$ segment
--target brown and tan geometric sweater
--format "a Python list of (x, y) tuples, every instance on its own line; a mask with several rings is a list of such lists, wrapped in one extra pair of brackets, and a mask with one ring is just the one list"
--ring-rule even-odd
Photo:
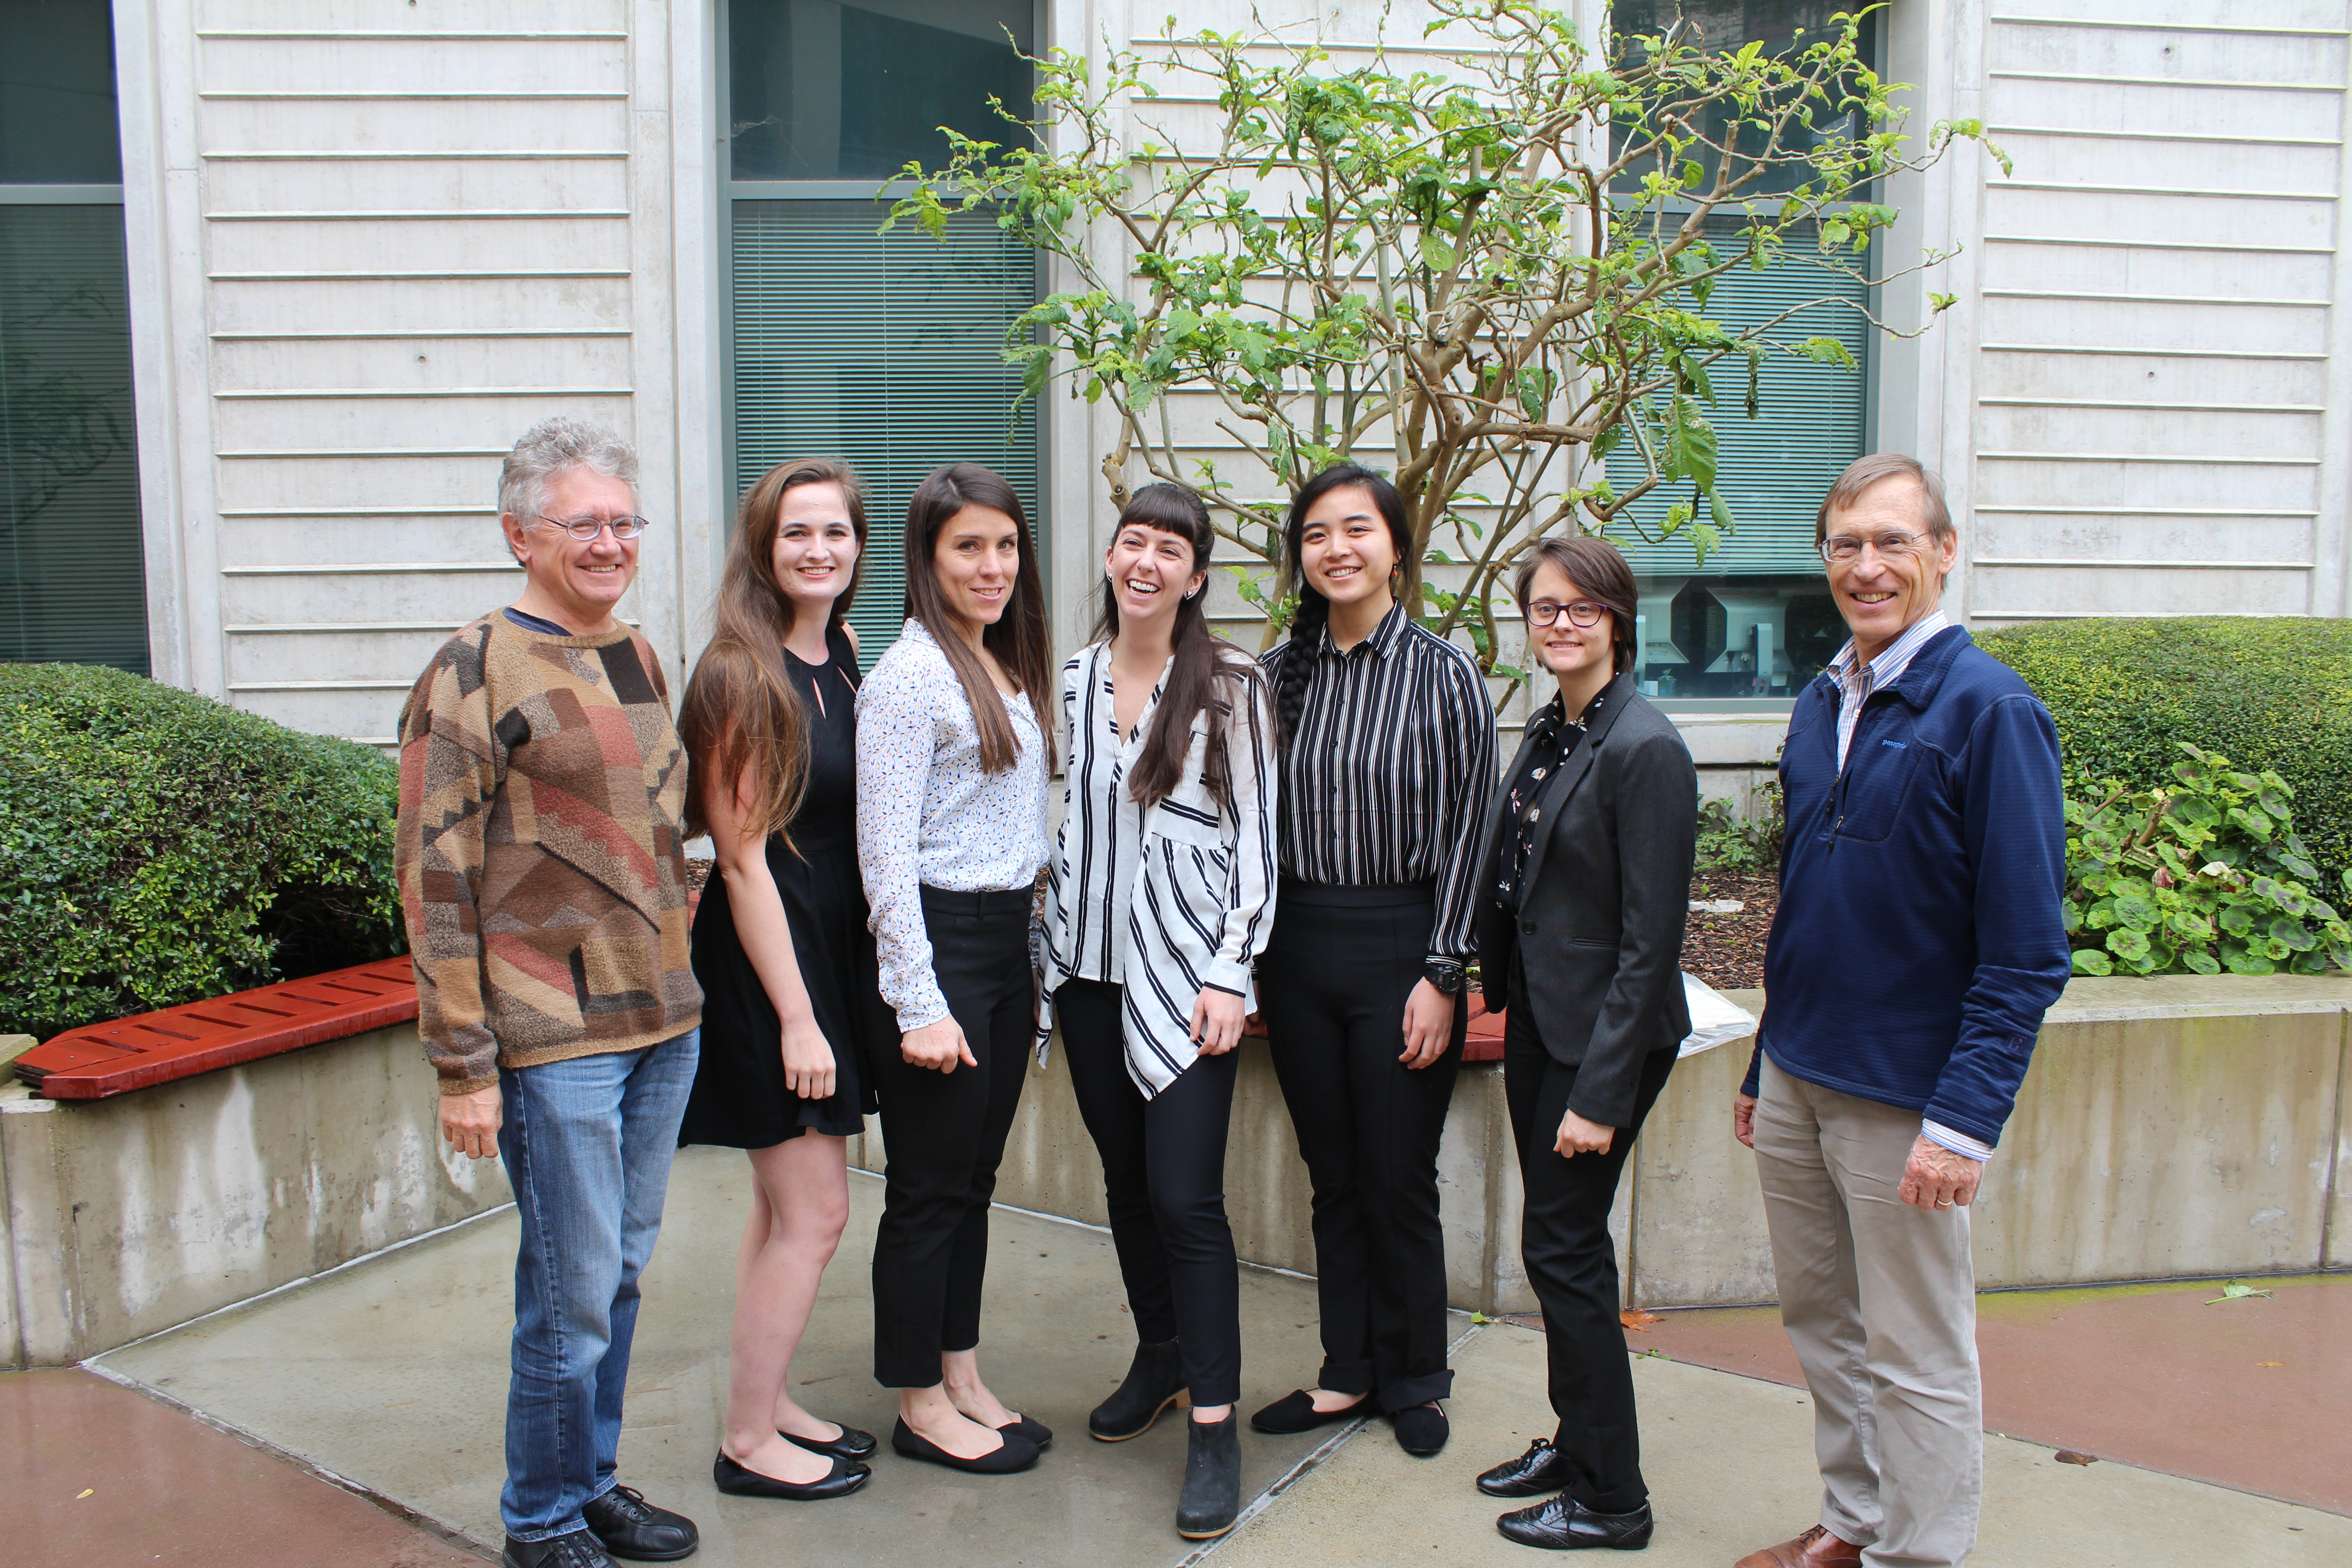
[(419, 678), (402, 713), (396, 869), (419, 992), (421, 1032), (446, 1095), (494, 1084), (497, 1070), (657, 1045), (699, 1025), (703, 995), (691, 970), (681, 823), (687, 771), (660, 666), (646, 639), (625, 626), (597, 637), (561, 637), (528, 630), (494, 611), (450, 637)]

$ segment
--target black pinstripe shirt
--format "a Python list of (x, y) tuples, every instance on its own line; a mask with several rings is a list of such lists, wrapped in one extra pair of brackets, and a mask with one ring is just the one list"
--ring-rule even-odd
[[(1360, 886), (1434, 881), (1437, 910), (1426, 959), (1433, 971), (1456, 975), (1473, 953), (1477, 840), (1482, 816), (1496, 782), (1495, 717), (1481, 675), (1470, 656), (1411, 621), (1399, 605), (1344, 655), (1322, 634), (1297, 730), (1282, 754), (1277, 854), (1282, 874), (1312, 884)], [(1261, 659), (1276, 690), (1285, 662), (1302, 654), (1297, 641), (1286, 641)]]

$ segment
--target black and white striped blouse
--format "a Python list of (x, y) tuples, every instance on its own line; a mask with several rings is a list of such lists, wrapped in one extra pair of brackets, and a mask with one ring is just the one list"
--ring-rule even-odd
[(1278, 837), (1280, 873), (1310, 884), (1362, 886), (1433, 881), (1437, 909), (1426, 960), (1431, 977), (1454, 984), (1473, 952), (1480, 818), (1496, 782), (1496, 721), (1481, 673), (1469, 655), (1412, 621), (1400, 605), (1360, 642), (1341, 654), (1326, 632), (1312, 650), (1289, 640), (1262, 657), (1271, 684), (1278, 689), (1283, 668), (1292, 658), (1315, 658), (1297, 730), (1282, 754)]
[[(1252, 681), (1253, 702), (1230, 711), (1213, 707), (1195, 719), (1181, 777), (1169, 796), (1145, 809), (1133, 800), (1127, 778), (1152, 723), (1168, 675), (1165, 669), (1130, 734), (1119, 735), (1115, 716), (1109, 644), (1104, 641), (1079, 652), (1064, 666), (1062, 693), (1066, 735), (1066, 799), (1060, 834), (1048, 861), (1039, 1037), (1041, 1063), (1050, 1044), (1053, 991), (1073, 977), (1124, 986), (1126, 1060), (1130, 1076), (1147, 1098), (1155, 1096), (1196, 1059), (1198, 1047), (1189, 1039), (1193, 1005), (1202, 988), (1219, 988), (1252, 1001), (1251, 965), (1270, 933), (1273, 907), (1274, 723), (1264, 682)], [(1223, 747), (1227, 800), (1217, 802), (1204, 784), (1208, 746)]]

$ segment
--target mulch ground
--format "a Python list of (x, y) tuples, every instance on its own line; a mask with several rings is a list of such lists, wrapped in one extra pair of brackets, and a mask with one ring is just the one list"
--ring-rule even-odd
[(1745, 906), (1737, 913), (1717, 914), (1696, 912), (1689, 914), (1681, 967), (1718, 991), (1762, 987), (1766, 943), (1777, 902), (1778, 883), (1771, 878), (1741, 878), (1702, 872), (1692, 880), (1690, 897), (1695, 901), (1738, 900)]

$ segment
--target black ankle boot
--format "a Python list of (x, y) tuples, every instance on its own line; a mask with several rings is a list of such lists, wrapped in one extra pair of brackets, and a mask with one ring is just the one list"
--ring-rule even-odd
[(1125, 1380), (1114, 1393), (1093, 1411), (1088, 1419), (1090, 1436), (1108, 1442), (1124, 1441), (1141, 1436), (1171, 1404), (1179, 1404), (1187, 1385), (1176, 1340), (1159, 1344), (1139, 1344)]
[(1185, 1478), (1177, 1512), (1177, 1530), (1181, 1536), (1195, 1540), (1220, 1537), (1233, 1528), (1240, 1509), (1240, 1460), (1237, 1415), (1231, 1410), (1222, 1421), (1210, 1425), (1188, 1419), (1188, 1456)]

